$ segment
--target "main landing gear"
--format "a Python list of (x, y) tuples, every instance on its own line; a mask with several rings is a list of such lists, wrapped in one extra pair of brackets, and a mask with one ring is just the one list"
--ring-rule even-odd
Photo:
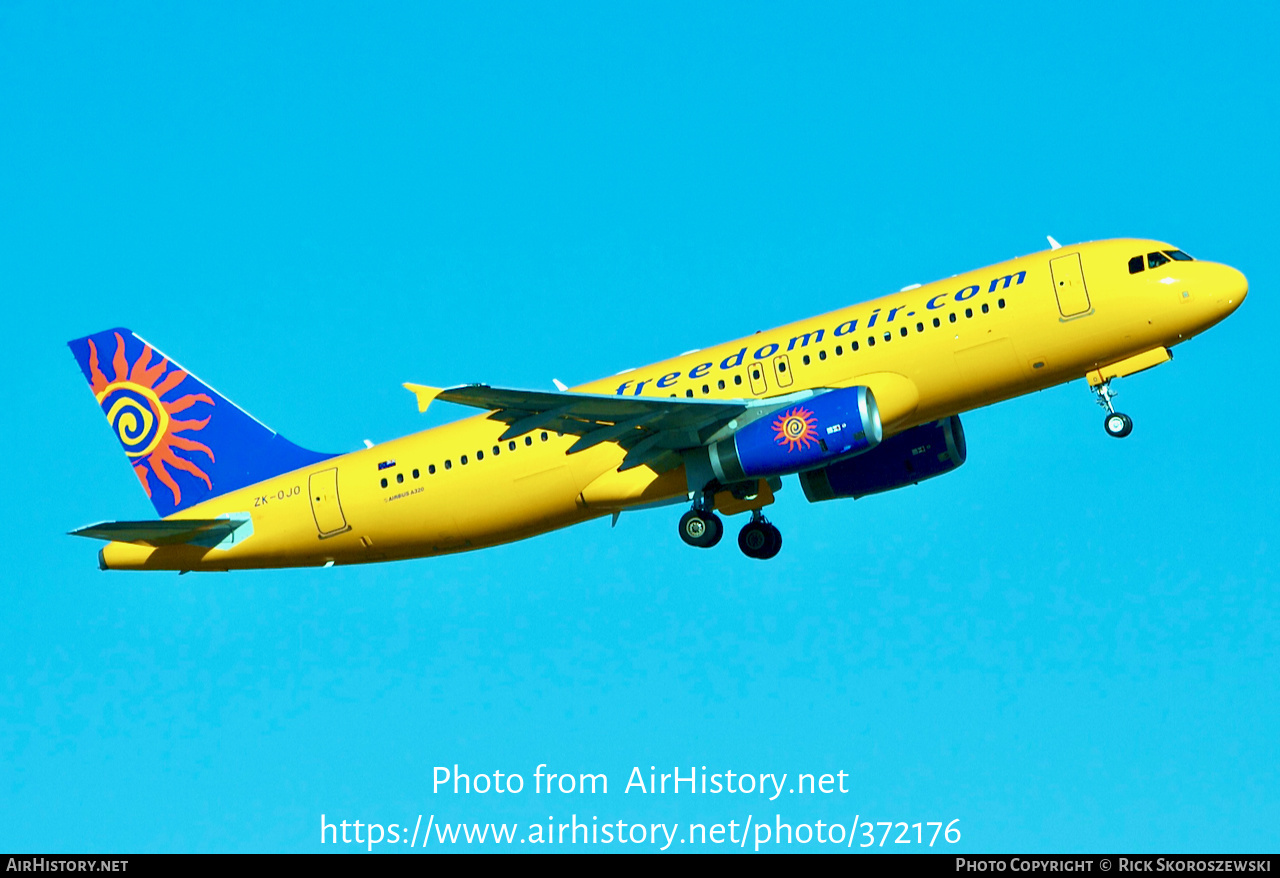
[(1116, 412), (1112, 400), (1118, 394), (1110, 389), (1110, 380), (1093, 388), (1098, 404), (1107, 411), (1104, 421), (1104, 428), (1108, 435), (1117, 438), (1127, 437), (1132, 432), (1133, 423), (1130, 417), (1122, 413)]
[(679, 524), (679, 532), (683, 541), (689, 545), (701, 548), (709, 548), (715, 546), (723, 537), (723, 523), (713, 511), (696, 506), (681, 517)]
[[(764, 560), (771, 558), (778, 554), (782, 544), (782, 537), (778, 529), (766, 520), (759, 510), (754, 510), (750, 522), (741, 529), (738, 538), (739, 547), (747, 557)], [(700, 548), (709, 548), (719, 543), (723, 535), (724, 527), (720, 518), (712, 511), (696, 505), (682, 516), (679, 523), (679, 535), (686, 544)]]
[(773, 525), (767, 521), (759, 510), (753, 510), (751, 521), (741, 529), (738, 539), (740, 550), (749, 557), (762, 560), (769, 559), (778, 554), (782, 544), (781, 532)]

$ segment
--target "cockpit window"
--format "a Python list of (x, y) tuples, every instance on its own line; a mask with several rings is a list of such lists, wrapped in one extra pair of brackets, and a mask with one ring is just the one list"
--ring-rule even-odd
[(1141, 254), (1130, 259), (1128, 263), (1129, 274), (1135, 274), (1143, 271), (1145, 269), (1143, 256)]
[(1179, 261), (1194, 261), (1191, 256), (1180, 250), (1162, 251), (1174, 260)]
[(1148, 267), (1153, 269), (1159, 266), (1170, 262), (1170, 259), (1161, 252), (1154, 252), (1147, 254)]

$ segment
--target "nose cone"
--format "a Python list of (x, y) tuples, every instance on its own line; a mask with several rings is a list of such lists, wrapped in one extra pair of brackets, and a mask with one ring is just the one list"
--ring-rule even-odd
[(1219, 291), (1219, 300), (1229, 312), (1235, 310), (1246, 297), (1248, 292), (1248, 281), (1244, 274), (1238, 270), (1229, 266), (1223, 265)]

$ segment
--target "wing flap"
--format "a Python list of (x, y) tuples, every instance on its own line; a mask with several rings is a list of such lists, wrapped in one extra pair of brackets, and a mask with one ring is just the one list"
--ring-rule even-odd
[(534, 426), (526, 427), (522, 432), (542, 426), (530, 419), (543, 414), (549, 419), (577, 420), (583, 422), (583, 429), (603, 423), (615, 424), (621, 421), (644, 416), (649, 423), (660, 421), (667, 427), (694, 424), (740, 412), (749, 404), (744, 400), (683, 399), (507, 389), (477, 384), (445, 389), (438, 392), (434, 398), (504, 414), (500, 419), (509, 422), (529, 421)]
[[(441, 389), (412, 384), (404, 385), (418, 397), (420, 407), (436, 399), (490, 411), (490, 418), (510, 425), (502, 435), (503, 440), (539, 429), (555, 430), (560, 433), (584, 437), (606, 428), (623, 440), (613, 439), (625, 448), (656, 433), (680, 433), (677, 448), (697, 445), (750, 407), (760, 404), (756, 400), (680, 399), (509, 389), (477, 384)], [(574, 446), (573, 454), (606, 440), (598, 438), (591, 442)]]

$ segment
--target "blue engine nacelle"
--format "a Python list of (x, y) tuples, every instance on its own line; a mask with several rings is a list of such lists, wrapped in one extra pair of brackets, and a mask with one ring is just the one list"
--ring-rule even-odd
[(806, 498), (811, 502), (851, 497), (856, 498), (913, 484), (953, 470), (965, 462), (967, 451), (962, 427), (958, 415), (915, 427), (883, 441), (871, 453), (846, 461), (838, 461), (822, 469), (801, 473), (800, 479)]
[(730, 437), (713, 443), (708, 449), (712, 471), (723, 485), (755, 478), (784, 475), (816, 467), (839, 458), (869, 451), (881, 441), (882, 427), (878, 409), (870, 387), (859, 386), (828, 391), (799, 403), (782, 407), (740, 428)]

